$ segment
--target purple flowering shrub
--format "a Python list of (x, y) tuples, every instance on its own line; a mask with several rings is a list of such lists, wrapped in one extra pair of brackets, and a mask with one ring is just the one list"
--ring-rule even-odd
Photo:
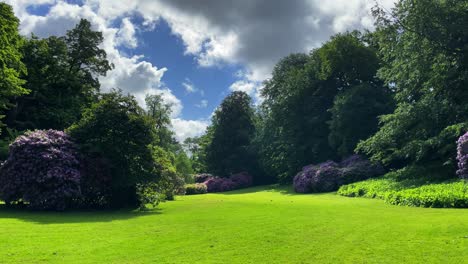
[(206, 173), (201, 173), (203, 174), (198, 174), (194, 176), (194, 179), (195, 183), (202, 183), (210, 179), (210, 178), (214, 178), (214, 176), (210, 174)]
[(240, 188), (244, 188), (252, 186), (253, 180), (253, 178), (249, 173), (244, 171), (244, 172), (237, 173), (230, 176), (230, 178), (234, 183), (236, 187), (235, 187), (236, 189)]
[(44, 209), (63, 210), (70, 205), (72, 201), (80, 196), (80, 165), (77, 156), (76, 147), (69, 136), (63, 132), (54, 130), (38, 130), (31, 132), (26, 132), (25, 135), (18, 137), (10, 146), (8, 159), (4, 162), (0, 168), (0, 199), (5, 201), (7, 204), (16, 203), (26, 203), (30, 208), (37, 209)]
[(468, 179), (468, 132), (467, 132), (459, 138), (457, 142), (457, 154), (458, 166), (457, 175), (462, 179)]
[(364, 180), (378, 176), (384, 174), (385, 172), (384, 168), (380, 164), (372, 162), (360, 155), (354, 154), (340, 162), (340, 166), (342, 171), (342, 184), (346, 184), (350, 183)]
[(302, 193), (336, 191), (341, 185), (366, 179), (380, 175), (384, 173), (383, 167), (373, 163), (359, 155), (352, 155), (339, 163), (328, 161), (315, 165), (313, 164), (305, 166), (293, 179), (293, 185), (295, 192)]
[[(241, 172), (232, 175), (228, 178), (219, 177), (208, 174), (199, 174), (195, 176), (195, 182), (198, 184), (202, 184), (206, 186), (208, 193), (219, 192), (231, 191), (232, 190), (244, 188), (252, 186), (253, 182), (253, 177), (247, 172)], [(202, 182), (201, 181), (202, 179), (206, 179)]]

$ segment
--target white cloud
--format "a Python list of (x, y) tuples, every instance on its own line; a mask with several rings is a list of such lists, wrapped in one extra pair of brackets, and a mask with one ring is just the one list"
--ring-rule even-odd
[(195, 105), (196, 107), (201, 108), (206, 108), (208, 105), (208, 100), (204, 99), (200, 101), (200, 103)]
[(135, 35), (136, 30), (129, 18), (124, 18), (123, 20), (122, 18), (122, 23), (120, 28), (117, 33), (117, 37), (116, 42), (117, 45), (123, 45), (129, 48), (136, 48), (138, 44), (137, 39)]
[(176, 138), (179, 142), (183, 142), (186, 138), (190, 137), (194, 137), (202, 135), (205, 131), (208, 125), (209, 125), (209, 121), (205, 120), (186, 120), (178, 118), (174, 118), (176, 119), (172, 119), (172, 128), (176, 135)]
[(191, 82), (187, 81), (183, 82), (182, 81), (182, 85), (187, 93), (193, 93), (197, 91), (197, 90)]
[[(169, 1), (157, 0), (84, 0), (83, 5), (71, 4), (61, 0), (5, 0), (10, 4), (21, 21), (20, 29), (22, 34), (28, 35), (32, 32), (41, 37), (53, 35), (62, 35), (82, 18), (88, 19), (96, 30), (103, 32), (104, 40), (102, 47), (106, 50), (109, 60), (115, 64), (115, 69), (100, 79), (104, 91), (113, 88), (119, 88), (136, 96), (141, 104), (145, 93), (162, 93), (167, 101), (173, 103), (173, 117), (178, 126), (196, 123), (192, 120), (183, 120), (178, 117), (182, 109), (182, 104), (164, 84), (163, 79), (166, 68), (158, 68), (141, 56), (127, 56), (119, 51), (120, 47), (136, 48), (139, 44), (135, 29), (141, 26), (143, 30), (154, 27), (161, 18), (167, 21), (174, 35), (179, 36), (185, 46), (185, 54), (193, 55), (201, 67), (223, 66), (225, 64), (234, 64), (244, 66), (245, 70), (231, 86), (230, 90), (241, 90), (253, 95), (255, 102), (261, 101), (259, 95), (262, 81), (269, 77), (274, 64), (282, 57), (294, 52), (306, 52), (327, 40), (331, 35), (348, 30), (366, 28), (372, 28), (373, 21), (370, 11), (376, 0), (332, 0), (328, 1), (316, 0), (277, 1), (263, 0), (240, 1), (220, 0), (173, 0)], [(30, 15), (26, 7), (51, 4), (50, 12), (44, 16)], [(377, 3), (388, 9), (392, 8), (394, 0), (377, 0)], [(140, 14), (144, 22), (140, 25), (135, 25), (129, 18)], [(197, 89), (189, 82), (185, 82), (184, 88), (189, 92)], [(204, 90), (198, 89), (202, 95)]]

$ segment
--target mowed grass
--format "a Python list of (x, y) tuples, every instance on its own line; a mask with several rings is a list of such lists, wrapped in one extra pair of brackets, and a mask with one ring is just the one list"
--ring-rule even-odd
[(468, 263), (468, 209), (435, 209), (392, 206), (378, 200), (342, 197), (334, 194), (296, 195), (283, 188), (268, 186), (227, 193), (177, 197), (177, 201), (163, 203), (158, 209), (152, 212), (141, 212), (128, 210), (99, 212), (37, 212), (0, 209), (0, 263)]

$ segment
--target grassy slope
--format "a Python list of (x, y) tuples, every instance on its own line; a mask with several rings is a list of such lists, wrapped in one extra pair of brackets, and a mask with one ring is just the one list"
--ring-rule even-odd
[(432, 209), (391, 206), (379, 200), (340, 197), (334, 194), (304, 195), (294, 195), (285, 190), (262, 187), (241, 192), (180, 197), (175, 201), (162, 204), (159, 210), (151, 213), (142, 213), (125, 211), (111, 212), (88, 212), (46, 213), (0, 210), (0, 263), (211, 263), (411, 263), (463, 263), (468, 261), (468, 210), (458, 209)]

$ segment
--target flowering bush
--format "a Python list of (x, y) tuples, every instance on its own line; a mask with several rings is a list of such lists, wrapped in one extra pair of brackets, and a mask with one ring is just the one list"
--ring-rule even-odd
[(80, 196), (80, 171), (76, 148), (70, 137), (63, 132), (54, 130), (37, 130), (18, 137), (10, 146), (10, 154), (8, 158), (2, 165), (0, 169), (0, 199), (4, 200), (7, 204), (24, 202), (30, 207), (36, 209), (45, 209), (64, 210), (72, 201)]
[(235, 189), (235, 184), (231, 179), (227, 178), (221, 178), (217, 177), (215, 178), (211, 178), (204, 182), (204, 183), (207, 187), (207, 191), (210, 193), (215, 192), (221, 192), (230, 191), (234, 189)]
[(346, 184), (350, 183), (364, 180), (378, 176), (384, 174), (385, 172), (384, 168), (378, 163), (373, 163), (367, 159), (359, 155), (354, 154), (343, 160), (340, 164), (341, 169), (342, 173), (342, 184)]
[(468, 179), (468, 132), (467, 132), (458, 139), (457, 144), (457, 152), (458, 168), (457, 172), (456, 172), (459, 177), (463, 179)]
[(214, 178), (214, 176), (210, 174), (206, 173), (201, 173), (203, 174), (198, 174), (194, 176), (194, 179), (195, 183), (202, 183), (212, 178)]
[(244, 188), (249, 187), (252, 185), (253, 181), (253, 177), (247, 172), (239, 172), (241, 173), (234, 174), (230, 176), (230, 178), (235, 184), (237, 189), (238, 188)]
[(186, 195), (203, 194), (207, 193), (207, 187), (205, 184), (201, 183), (197, 183), (193, 184), (186, 184), (185, 187), (185, 193)]
[(294, 178), (293, 182), (294, 190), (299, 193), (320, 192), (327, 192), (337, 190), (341, 185), (366, 179), (380, 175), (384, 173), (383, 169), (379, 164), (374, 164), (368, 160), (358, 155), (353, 155), (338, 163), (331, 161), (327, 161), (317, 165), (312, 164), (304, 167)]
[(207, 192), (211, 193), (214, 192), (222, 192), (229, 191), (237, 189), (245, 188), (251, 186), (253, 182), (253, 177), (247, 172), (241, 172), (232, 175), (228, 178), (215, 177), (210, 174), (200, 174), (195, 176), (196, 183), (202, 179), (206, 179), (202, 184), (206, 185), (207, 189)]

